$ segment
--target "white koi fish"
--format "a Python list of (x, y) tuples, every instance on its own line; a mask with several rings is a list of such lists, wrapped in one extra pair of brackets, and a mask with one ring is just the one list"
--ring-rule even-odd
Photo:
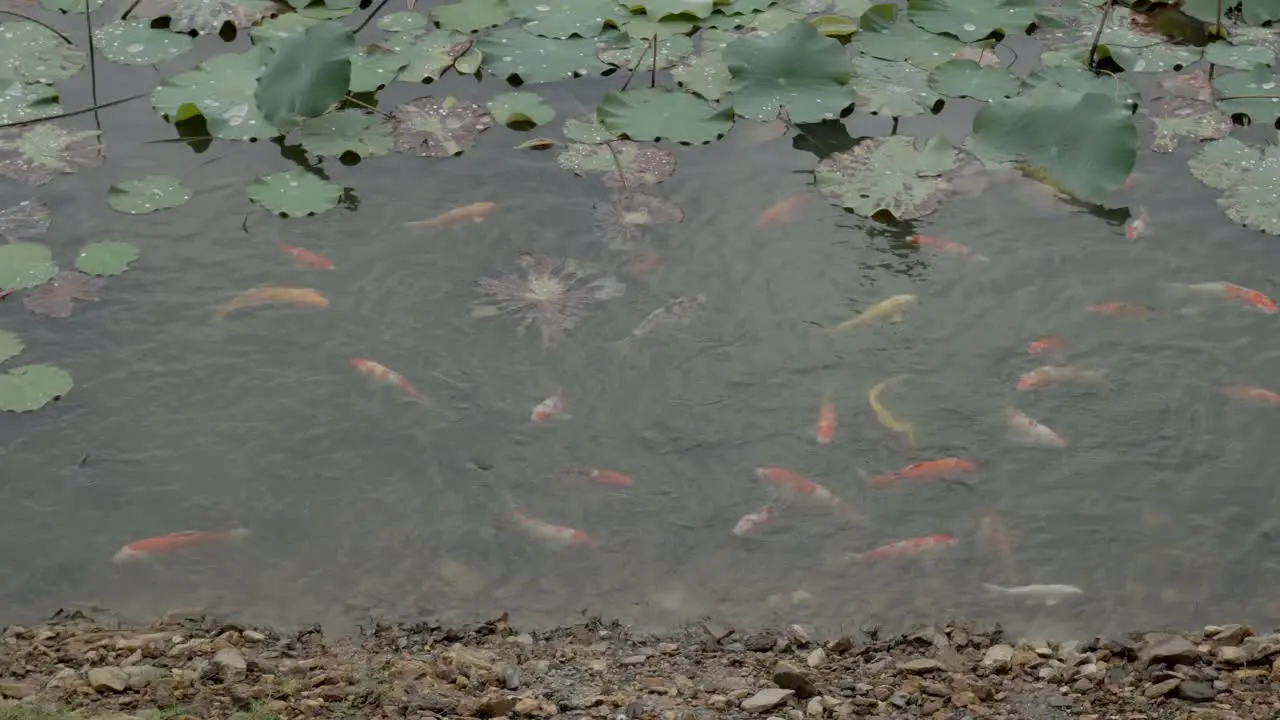
[(984, 582), (982, 586), (990, 592), (1013, 597), (1022, 598), (1034, 602), (1042, 602), (1048, 606), (1055, 605), (1065, 600), (1082, 595), (1084, 591), (1080, 587), (1064, 584), (1035, 584), (1011, 587), (1007, 587)]
[(1008, 408), (1006, 417), (1009, 430), (1008, 438), (1018, 444), (1037, 447), (1062, 448), (1066, 446), (1066, 441), (1056, 432), (1031, 418), (1016, 408)]

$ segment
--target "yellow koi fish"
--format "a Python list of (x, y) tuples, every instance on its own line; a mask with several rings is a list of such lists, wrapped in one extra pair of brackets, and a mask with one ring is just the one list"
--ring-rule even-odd
[(435, 228), (469, 220), (473, 222), (482, 222), (484, 218), (498, 207), (498, 203), (487, 201), (468, 204), (452, 209), (440, 215), (430, 219), (405, 223), (405, 227), (424, 228)]
[(892, 431), (906, 435), (908, 446), (914, 449), (917, 445), (917, 436), (914, 424), (904, 422), (895, 418), (880, 401), (880, 396), (884, 389), (906, 378), (908, 374), (901, 374), (887, 379), (874, 386), (868, 394), (868, 402), (882, 425)]
[(918, 301), (918, 296), (911, 294), (901, 294), (889, 298), (880, 302), (858, 315), (826, 330), (830, 333), (840, 332), (858, 326), (885, 319), (891, 322), (901, 322), (905, 309)]

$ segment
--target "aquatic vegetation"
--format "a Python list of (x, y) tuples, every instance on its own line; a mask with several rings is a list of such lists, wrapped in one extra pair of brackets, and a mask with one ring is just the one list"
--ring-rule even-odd
[(0, 36), (5, 39), (0, 45), (0, 76), (30, 83), (51, 83), (66, 80), (81, 70), (85, 61), (85, 52), (69, 43), (51, 29), (33, 22), (19, 21), (0, 23)]
[(71, 375), (61, 368), (46, 364), (33, 364), (12, 369), (0, 375), (0, 411), (11, 412), (27, 412), (37, 410), (52, 401), (60, 399), (73, 387), (73, 380)]
[(603, 182), (608, 186), (629, 188), (639, 185), (660, 183), (670, 177), (676, 170), (676, 161), (673, 153), (650, 145), (624, 141), (617, 141), (604, 144), (571, 143), (556, 156), (559, 166), (576, 174), (601, 173)]
[(517, 129), (528, 129), (549, 123), (555, 116), (555, 110), (540, 96), (535, 93), (525, 92), (512, 92), (499, 95), (491, 99), (486, 106), (496, 121), (503, 125)]
[(1280, 209), (1276, 202), (1280, 188), (1280, 149), (1273, 145), (1253, 146), (1232, 137), (1226, 137), (1206, 144), (1189, 162), (1191, 173), (1208, 186), (1225, 192), (1217, 202), (1231, 218), (1247, 226), (1273, 234), (1280, 234)]
[(52, 253), (48, 247), (34, 243), (18, 242), (0, 246), (0, 291), (30, 288), (43, 284), (57, 274), (58, 269), (52, 258)]
[(193, 32), (204, 35), (218, 33), (227, 22), (237, 28), (245, 28), (268, 16), (283, 12), (287, 9), (272, 0), (142, 0), (132, 11), (132, 15), (141, 18), (168, 18), (170, 31), (181, 33)]
[(626, 192), (615, 196), (611, 202), (597, 205), (595, 214), (597, 234), (614, 249), (632, 250), (642, 238), (647, 228), (663, 225), (681, 223), (684, 218), (684, 212), (678, 205), (659, 197), (637, 192)]
[(984, 66), (976, 61), (968, 59), (953, 59), (934, 68), (930, 74), (928, 82), (931, 89), (938, 93), (951, 97), (967, 97), (986, 102), (1015, 96), (1024, 88), (1024, 81), (1003, 68)]
[(73, 271), (61, 271), (49, 282), (41, 286), (34, 292), (23, 298), (23, 305), (33, 313), (58, 318), (70, 317), (74, 308), (73, 300), (96, 301), (100, 300), (100, 291), (105, 283), (102, 279)]
[(711, 142), (726, 134), (733, 126), (734, 109), (727, 107), (717, 108), (694, 96), (667, 88), (652, 88), (606, 93), (596, 112), (602, 126), (621, 137), (638, 141), (656, 141), (662, 139), (688, 144), (699, 144)]
[(86, 245), (81, 250), (75, 261), (76, 268), (87, 275), (110, 276), (122, 274), (140, 255), (140, 250), (133, 244), (120, 241), (103, 241)]
[(842, 110), (853, 103), (854, 98), (847, 84), (853, 75), (850, 59), (840, 42), (821, 35), (811, 24), (799, 22), (790, 24), (777, 33), (761, 37), (743, 37), (730, 42), (723, 51), (728, 69), (736, 84), (732, 94), (733, 110), (742, 117), (765, 121), (776, 118), (784, 108), (793, 122), (815, 122), (839, 117)]
[(901, 220), (921, 217), (934, 211), (941, 203), (949, 187), (941, 175), (957, 167), (959, 154), (945, 138), (933, 138), (921, 146), (910, 137), (872, 138), (859, 144), (850, 151), (834, 154), (819, 163), (815, 171), (816, 188), (824, 197), (865, 217), (884, 211)]
[(194, 44), (191, 38), (183, 34), (152, 28), (149, 22), (142, 20), (119, 20), (102, 26), (95, 31), (93, 41), (95, 49), (109, 60), (126, 65), (152, 65), (173, 59), (191, 50)]
[(352, 72), (350, 56), (355, 48), (354, 34), (348, 29), (337, 23), (320, 23), (306, 28), (303, 32), (291, 36), (282, 41), (265, 65), (262, 74), (258, 77), (254, 98), (264, 117), (283, 132), (287, 132), (304, 120), (321, 116), (333, 108), (347, 94)]
[(481, 106), (451, 97), (439, 98), (423, 98), (397, 107), (393, 115), (393, 146), (396, 151), (427, 157), (446, 157), (460, 154), (473, 143), (479, 135), (493, 125), (493, 118)]
[(1219, 139), (1228, 135), (1233, 125), (1230, 118), (1207, 103), (1177, 97), (1164, 100), (1154, 106), (1150, 112), (1156, 129), (1150, 146), (1153, 151), (1165, 153), (1173, 152), (1182, 138), (1200, 141)]
[(340, 186), (322, 179), (300, 167), (283, 172), (271, 174), (257, 178), (248, 186), (248, 194), (251, 201), (279, 215), (286, 217), (298, 217), (320, 213), (337, 206), (344, 190)]
[(28, 128), (0, 129), (0, 174), (34, 185), (45, 184), (61, 173), (73, 173), (83, 167), (93, 167), (101, 164), (103, 158), (102, 147), (99, 142), (100, 131), (69, 131), (55, 123), (41, 123)]
[(109, 188), (107, 201), (109, 206), (118, 212), (130, 214), (142, 214), (164, 209), (169, 209), (183, 205), (191, 198), (192, 192), (175, 177), (167, 175), (150, 175), (138, 179), (115, 184)]
[(51, 217), (48, 207), (39, 201), (27, 200), (11, 207), (0, 210), (0, 236), (11, 242), (16, 242), (43, 234), (47, 231), (51, 223)]
[(536, 324), (540, 332), (543, 346), (551, 347), (585, 317), (590, 304), (619, 297), (625, 292), (625, 285), (612, 276), (590, 279), (598, 273), (594, 265), (573, 259), (556, 259), (524, 253), (517, 262), (522, 272), (476, 281), (477, 290), (488, 297), (476, 304), (472, 317), (485, 317), (509, 313), (521, 318), (519, 329), (521, 333), (531, 324)]

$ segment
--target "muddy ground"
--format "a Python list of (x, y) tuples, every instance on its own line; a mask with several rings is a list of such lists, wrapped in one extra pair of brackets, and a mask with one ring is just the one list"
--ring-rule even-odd
[(999, 628), (958, 621), (890, 637), (871, 631), (820, 641), (798, 626), (747, 634), (709, 621), (663, 636), (634, 634), (626, 626), (593, 621), (541, 633), (509, 627), (505, 617), (471, 627), (380, 625), (351, 638), (327, 638), (318, 626), (290, 634), (202, 617), (169, 618), (146, 627), (124, 627), (75, 613), (59, 613), (44, 625), (7, 627), (0, 636), (0, 719), (45, 717), (41, 709), (72, 711), (81, 716), (122, 720), (152, 716), (206, 720), (217, 718), (650, 718), (668, 720), (727, 718), (1031, 718), (1196, 718), (1200, 720), (1271, 719), (1280, 717), (1280, 633), (1260, 633), (1241, 625), (1210, 626), (1194, 633), (1150, 633), (1057, 642), (1005, 638)]

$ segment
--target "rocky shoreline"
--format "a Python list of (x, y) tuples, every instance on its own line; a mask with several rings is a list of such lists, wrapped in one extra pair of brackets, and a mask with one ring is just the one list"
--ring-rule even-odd
[(1258, 633), (1243, 625), (1210, 626), (1194, 633), (1158, 632), (1059, 642), (1005, 637), (1000, 629), (958, 620), (886, 638), (871, 630), (820, 642), (800, 626), (748, 633), (707, 621), (666, 635), (641, 635), (620, 624), (594, 621), (543, 632), (520, 632), (503, 618), (459, 629), (431, 623), (375, 626), (350, 639), (327, 639), (319, 626), (288, 634), (204, 617), (171, 618), (148, 626), (124, 626), (62, 611), (42, 626), (8, 626), (0, 636), (0, 720), (42, 720), (69, 711), (80, 717), (213, 719), (218, 718), (607, 718), (673, 720), (748, 718), (798, 720), (826, 718), (1087, 718), (1235, 720), (1280, 718), (1280, 633)]

